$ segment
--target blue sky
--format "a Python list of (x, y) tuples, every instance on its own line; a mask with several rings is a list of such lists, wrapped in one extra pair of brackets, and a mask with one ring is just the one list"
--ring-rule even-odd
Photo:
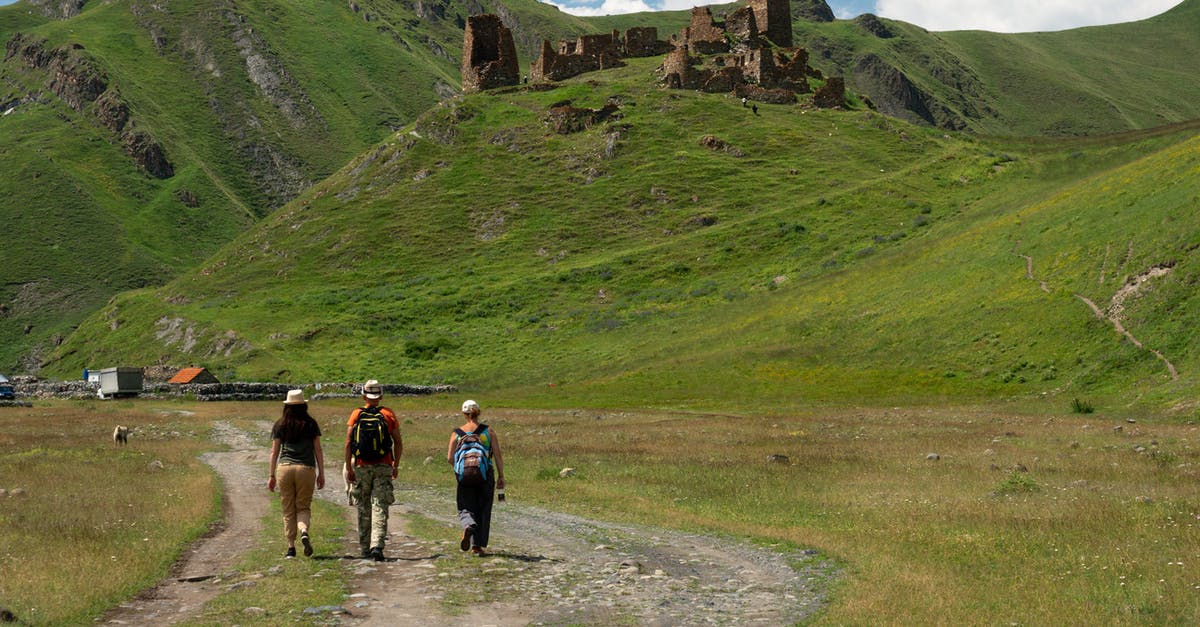
[[(849, 18), (865, 12), (911, 23), (936, 31), (975, 29), (1003, 32), (1020, 32), (1061, 30), (1075, 27), (1135, 21), (1159, 14), (1178, 4), (1182, 0), (826, 0), (839, 18)], [(613, 14), (652, 10), (680, 10), (712, 2), (692, 0), (554, 0), (550, 2), (568, 12), (582, 15)]]

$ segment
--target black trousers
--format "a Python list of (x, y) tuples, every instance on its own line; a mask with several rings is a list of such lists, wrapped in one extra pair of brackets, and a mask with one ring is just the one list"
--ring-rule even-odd
[(489, 477), (488, 481), (481, 485), (467, 485), (458, 482), (456, 498), (460, 521), (464, 530), (474, 524), (472, 545), (483, 548), (488, 546), (495, 484), (494, 478)]

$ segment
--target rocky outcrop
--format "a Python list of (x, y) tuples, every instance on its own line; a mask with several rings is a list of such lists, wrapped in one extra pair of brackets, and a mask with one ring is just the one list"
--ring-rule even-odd
[(793, 0), (791, 3), (791, 14), (794, 19), (801, 19), (816, 22), (830, 22), (834, 21), (835, 17), (833, 12), (825, 0)]
[(867, 13), (858, 16), (853, 20), (855, 24), (867, 32), (877, 37), (886, 39), (896, 36), (885, 23), (874, 14)]
[(127, 105), (116, 88), (111, 85), (106, 75), (80, 44), (70, 44), (48, 50), (45, 41), (18, 32), (6, 43), (4, 62), (19, 62), (27, 69), (43, 73), (46, 77), (45, 87), (73, 110), (82, 114), (91, 113), (99, 124), (109, 129), (121, 142), (126, 152), (144, 171), (158, 178), (173, 177), (174, 170), (161, 144), (147, 131), (136, 128)]
[(563, 102), (551, 107), (546, 117), (546, 124), (555, 132), (559, 134), (567, 134), (584, 131), (599, 123), (614, 117), (619, 108), (616, 103), (610, 102), (600, 109), (581, 108), (573, 107), (570, 102)]
[(874, 54), (867, 54), (860, 58), (855, 66), (853, 74), (857, 90), (867, 95), (880, 113), (914, 122), (925, 123), (945, 128), (958, 129), (964, 127), (965, 123), (915, 84), (901, 71)]
[(142, 131), (135, 130), (124, 134), (123, 141), (126, 153), (144, 170), (156, 178), (162, 179), (171, 178), (174, 174), (173, 165), (167, 160), (161, 146), (152, 136)]
[(63, 20), (71, 18), (78, 14), (87, 0), (26, 0), (29, 4), (37, 8), (38, 12), (44, 16), (52, 19)]
[(108, 90), (96, 99), (96, 115), (100, 122), (115, 134), (120, 134), (124, 129), (130, 118), (130, 113), (127, 105), (115, 90)]

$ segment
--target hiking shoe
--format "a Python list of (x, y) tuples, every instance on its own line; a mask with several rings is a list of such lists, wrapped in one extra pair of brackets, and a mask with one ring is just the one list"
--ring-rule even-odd
[(471, 549), (473, 555), (478, 557), (482, 557), (487, 555), (486, 551), (482, 547), (476, 546)]
[(463, 551), (468, 551), (471, 547), (472, 538), (475, 528), (474, 524), (464, 529), (464, 533), (460, 543), (460, 549)]
[(383, 551), (382, 547), (374, 547), (370, 549), (370, 554), (371, 558), (375, 561), (380, 562), (384, 561)]
[(364, 559), (369, 559), (373, 558), (371, 549), (368, 547), (363, 547), (361, 550), (361, 557)]
[(295, 547), (289, 547), (285, 554), (285, 559), (291, 559), (296, 557), (296, 551)]
[(303, 552), (306, 557), (311, 557), (313, 553), (313, 550), (308, 533), (303, 533), (300, 538), (303, 546)]

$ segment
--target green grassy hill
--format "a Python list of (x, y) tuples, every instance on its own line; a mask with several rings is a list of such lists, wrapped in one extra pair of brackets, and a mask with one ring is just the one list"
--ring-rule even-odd
[[(93, 100), (72, 106), (49, 87), (54, 70), (30, 66), (11, 51), (0, 68), (0, 122), (0, 168), (6, 173), (0, 195), (0, 218), (6, 238), (0, 296), (0, 372), (36, 370), (40, 359), (84, 318), (121, 290), (162, 283), (197, 263), (268, 213), (445, 97), (458, 92), (464, 2), (424, 3), (425, 15), (406, 5), (370, 0), (348, 3), (297, 3), (255, 0), (234, 5), (208, 0), (189, 0), (163, 5), (125, 0), (86, 4), (78, 16), (54, 22), (24, 3), (0, 8), (0, 39), (10, 43), (18, 32), (32, 41), (45, 40), (43, 51), (81, 45), (69, 54), (74, 64), (92, 70), (127, 106), (131, 123), (159, 142), (175, 173), (167, 178), (152, 177), (125, 153), (121, 136), (102, 125)], [(532, 41), (534, 28), (586, 31), (585, 23), (538, 2), (515, 0), (505, 9), (521, 39)], [(491, 2), (470, 6), (491, 11)]]
[[(945, 396), (1107, 395), (1134, 388), (1157, 400), (1173, 398), (1193, 389), (1192, 300), (1200, 144), (1195, 125), (1149, 133), (1071, 141), (1000, 142), (908, 125), (868, 111), (817, 111), (798, 106), (764, 106), (756, 117), (729, 96), (662, 91), (648, 80), (658, 61), (650, 58), (541, 92), (509, 91), (447, 101), (242, 235), (195, 270), (164, 286), (120, 295), (56, 351), (52, 368), (65, 374), (96, 363), (145, 363), (159, 358), (207, 365), (223, 377), (307, 380), (379, 379), (455, 383), (474, 390), (507, 390), (529, 402), (637, 403), (721, 407), (747, 403), (781, 407), (817, 399), (914, 400)], [(1171, 270), (1122, 300), (1124, 325), (1146, 346), (1163, 352), (1181, 374), (1173, 381), (1155, 355), (1126, 341), (1075, 294), (1106, 307), (1127, 279), (1167, 264)], [(565, 100), (589, 108), (619, 102), (618, 119), (575, 135), (554, 135), (543, 121), (549, 105)]]
[(1002, 34), (978, 31), (930, 32), (907, 23), (869, 17), (825, 23), (795, 22), (796, 43), (810, 48), (814, 65), (829, 73), (846, 75), (850, 87), (870, 97), (880, 110), (903, 118), (948, 128), (1011, 136), (1100, 134), (1162, 125), (1200, 117), (1200, 87), (1193, 78), (1200, 70), (1200, 0), (1187, 0), (1164, 14), (1138, 22), (1043, 33)]
[[(538, 111), (585, 83), (528, 99), (526, 120), (496, 119), (495, 102), (466, 100), (470, 115), (432, 131), (442, 164), (509, 145), (507, 125), (523, 144), (506, 149), (503, 169), (490, 162), (459, 166), (446, 183), (392, 183), (381, 197), (374, 161), (347, 182), (347, 171), (304, 191), (407, 124), (457, 88), (462, 19), (473, 10), (495, 11), (512, 27), (525, 64), (541, 39), (651, 23), (666, 37), (686, 21), (686, 11), (581, 19), (536, 2), (400, 4), (380, 1), (310, 4), (255, 0), (233, 6), (202, 0), (160, 6), (127, 0), (85, 4), (80, 16), (51, 22), (21, 4), (0, 8), (0, 36), (46, 39), (46, 49), (75, 44), (84, 48), (72, 53), (95, 67), (128, 105), (132, 121), (161, 144), (175, 171), (169, 179), (150, 176), (123, 151), (121, 139), (98, 122), (94, 103), (73, 109), (47, 89), (47, 75), (10, 58), (0, 68), (0, 101), (10, 113), (0, 119), (0, 167), (7, 171), (0, 209), (12, 245), (5, 247), (0, 295), (0, 368), (35, 371), (48, 358), (51, 372), (72, 377), (76, 368), (130, 359), (222, 362), (231, 374), (261, 377), (352, 375), (361, 366), (332, 353), (322, 365), (292, 364), (295, 337), (337, 354), (364, 326), (325, 324), (274, 332), (243, 328), (273, 320), (252, 302), (198, 312), (188, 289), (164, 296), (189, 315), (163, 317), (160, 307), (146, 309), (161, 328), (145, 336), (150, 321), (112, 311), (143, 296), (121, 297), (56, 351), (79, 323), (125, 289), (161, 286), (183, 272), (216, 293), (234, 294), (261, 281), (257, 265), (235, 270), (242, 285), (230, 288), (228, 267), (281, 254), (307, 268), (315, 245), (359, 246), (349, 214), (368, 219), (397, 208), (419, 221), (396, 226), (432, 248), (414, 259), (388, 249), (362, 272), (393, 276), (396, 262), (418, 270), (419, 286), (387, 293), (416, 301), (385, 327), (402, 353), (377, 365), (428, 380), (526, 382), (507, 368), (487, 366), (468, 354), (461, 324), (436, 324), (442, 306), (462, 303), (439, 284), (467, 267), (514, 300), (497, 307), (527, 316), (503, 343), (514, 355), (480, 349), (481, 360), (522, 358), (527, 345), (542, 379), (558, 379), (567, 367), (542, 355), (541, 341), (570, 334), (536, 330), (590, 325), (613, 333), (554, 342), (567, 354), (607, 345), (662, 312), (756, 310), (767, 279), (788, 275), (787, 285), (860, 261), (845, 247), (858, 246), (864, 259), (926, 230), (947, 191), (922, 183), (905, 198), (930, 213), (905, 216), (885, 230), (858, 205), (879, 196), (875, 212), (883, 212), (910, 182), (879, 189), (880, 139), (873, 137), (818, 158), (797, 151), (820, 133), (790, 114), (765, 126), (771, 134), (742, 136), (713, 117), (742, 114), (697, 99), (668, 127), (643, 121), (637, 137), (542, 139)], [(933, 123), (999, 134), (1098, 132), (1150, 126), (1197, 116), (1192, 68), (1200, 0), (1190, 0), (1164, 16), (1139, 23), (1044, 34), (928, 33), (910, 25), (883, 21), (894, 37), (868, 31), (860, 21), (796, 22), (797, 41), (813, 50), (813, 63), (830, 73), (870, 68), (878, 79), (902, 74)], [(532, 247), (546, 254), (529, 261), (488, 240), (481, 268), (445, 256), (444, 225), (466, 220), (517, 222), (541, 236), (578, 228), (573, 216), (582, 210), (598, 228)], [(844, 234), (828, 228), (800, 254), (755, 243), (735, 255), (710, 241), (707, 262), (678, 262), (670, 243), (690, 237), (756, 242), (750, 216), (792, 224), (788, 241), (816, 228), (801, 219), (810, 205), (817, 216), (856, 215)], [(709, 127), (755, 149), (694, 171), (654, 145), (695, 147), (696, 129)], [(283, 238), (258, 220), (302, 192), (306, 205), (293, 203), (287, 211), (343, 212), (326, 222), (324, 240)], [(692, 96), (658, 94), (651, 85), (653, 60), (628, 73), (587, 77), (670, 111)], [(298, 326), (295, 307), (334, 311), (351, 304), (336, 292), (309, 304), (271, 303), (284, 326)], [(919, 136), (940, 147), (942, 134), (905, 127), (904, 164), (931, 158), (930, 147), (909, 145)], [(173, 348), (156, 343), (185, 336), (188, 320), (210, 325), (209, 355), (184, 338)], [(357, 283), (334, 271), (348, 262), (311, 267), (315, 280), (354, 292)], [(579, 273), (614, 275), (617, 263), (642, 269), (621, 291)], [(569, 286), (606, 291), (563, 311), (554, 297)], [(520, 210), (460, 203), (492, 194), (512, 198)], [(1014, 192), (1002, 186), (981, 188), (959, 204), (1000, 203), (988, 194)], [(578, 273), (549, 286), (529, 282), (532, 274), (550, 282), (544, 263)], [(870, 93), (882, 112), (913, 118), (904, 106), (888, 108), (878, 93)], [(595, 163), (594, 154), (611, 142), (627, 148)], [(786, 206), (799, 214), (789, 222), (764, 208)], [(621, 349), (625, 369), (644, 356)], [(826, 174), (825, 188), (805, 176), (810, 169)], [(476, 332), (494, 334), (493, 320), (482, 320)], [(130, 342), (120, 352), (100, 334)], [(447, 111), (437, 107), (424, 116), (428, 125)], [(727, 230), (733, 215), (750, 231)], [(430, 202), (414, 210), (406, 193)], [(241, 234), (215, 261), (206, 258)], [(599, 107), (603, 91), (582, 95)], [(832, 203), (849, 193), (851, 209)], [(609, 251), (599, 258), (573, 249)]]

